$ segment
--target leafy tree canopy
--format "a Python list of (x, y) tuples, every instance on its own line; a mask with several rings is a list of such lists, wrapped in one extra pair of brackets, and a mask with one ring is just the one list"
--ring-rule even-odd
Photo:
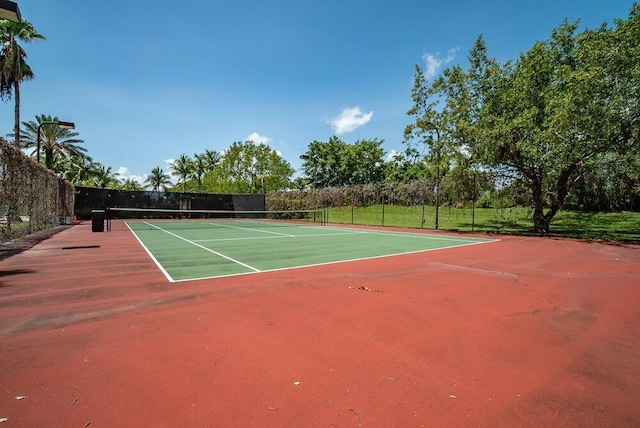
[(235, 142), (221, 154), (216, 166), (213, 170), (205, 175), (204, 186), (208, 192), (241, 193), (253, 193), (280, 190), (290, 187), (290, 180), (294, 170), (288, 162), (282, 158), (280, 154), (263, 143), (257, 144), (251, 141)]
[(469, 55), (470, 66), (466, 71), (458, 66), (447, 69), (429, 86), (422, 71), (418, 66), (412, 95), (415, 105), (409, 112), (416, 122), (407, 127), (406, 136), (422, 140), (438, 162), (454, 159), (494, 170), (525, 183), (532, 195), (534, 230), (541, 233), (547, 232), (552, 218), (562, 206), (566, 198), (588, 171), (599, 168), (607, 157), (639, 152), (640, 96), (640, 5), (635, 3), (627, 20), (617, 20), (613, 28), (603, 24), (600, 28), (577, 33), (577, 23), (564, 22), (554, 30), (548, 40), (536, 43), (516, 60), (501, 64), (489, 55), (483, 38), (479, 37)]
[(384, 141), (375, 139), (371, 140), (360, 140), (350, 145), (333, 135), (327, 142), (315, 141), (309, 144), (307, 153), (303, 156), (303, 169), (305, 174), (312, 186), (318, 188), (382, 182), (384, 177), (384, 151), (381, 146)]

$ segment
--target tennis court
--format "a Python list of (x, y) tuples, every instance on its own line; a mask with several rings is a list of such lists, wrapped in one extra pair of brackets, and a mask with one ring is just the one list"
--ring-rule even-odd
[(271, 271), (397, 255), (494, 242), (486, 239), (431, 235), (420, 233), (393, 232), (331, 226), (315, 223), (255, 218), (212, 218), (192, 220), (187, 219), (171, 220), (131, 220), (124, 222), (170, 282)]
[[(91, 224), (82, 221), (18, 254), (0, 260), (0, 370), (3, 374), (0, 414), (12, 426), (320, 426), (333, 427), (400, 426), (597, 426), (638, 427), (640, 422), (640, 322), (638, 277), (640, 246), (600, 242), (530, 237), (473, 235), (381, 228), (356, 229), (328, 226), (307, 217), (275, 223), (270, 218), (160, 219), (148, 215), (146, 219), (114, 218), (111, 231), (93, 233)], [(179, 271), (202, 269), (199, 275), (223, 275), (197, 281), (178, 279)], [(215, 254), (211, 250), (261, 270), (260, 274), (232, 274), (256, 272)], [(170, 282), (152, 258), (160, 260), (175, 282)], [(204, 271), (206, 264), (219, 264), (215, 271)], [(177, 255), (194, 251), (188, 259), (178, 259)]]

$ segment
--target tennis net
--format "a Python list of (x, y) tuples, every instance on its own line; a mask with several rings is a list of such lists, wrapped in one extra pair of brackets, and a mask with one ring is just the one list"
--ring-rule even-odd
[(231, 224), (244, 227), (294, 226), (304, 224), (324, 225), (326, 221), (326, 214), (324, 210), (293, 210), (275, 211), (267, 210), (263, 211), (209, 210), (180, 210), (121, 208), (115, 207), (106, 209), (107, 230), (131, 229), (136, 230), (174, 230), (217, 227), (221, 224)]

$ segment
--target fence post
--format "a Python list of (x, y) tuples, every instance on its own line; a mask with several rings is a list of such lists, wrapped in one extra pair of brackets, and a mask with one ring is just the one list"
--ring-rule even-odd
[(435, 230), (438, 230), (439, 226), (439, 164), (436, 168), (436, 174), (435, 195), (435, 210), (436, 208), (435, 215)]
[(472, 206), (472, 232), (474, 231), (475, 223), (475, 209), (476, 195), (477, 175), (474, 171), (473, 191)]

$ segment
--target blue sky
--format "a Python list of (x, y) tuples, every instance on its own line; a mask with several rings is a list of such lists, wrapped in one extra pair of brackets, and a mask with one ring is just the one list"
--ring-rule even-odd
[[(277, 151), (297, 170), (302, 166), (299, 157), (313, 140), (326, 141), (334, 134), (349, 143), (362, 139), (381, 139), (387, 153), (403, 150), (403, 129), (411, 120), (405, 113), (411, 106), (410, 94), (415, 63), (438, 72), (451, 64), (466, 64), (466, 55), (480, 33), (484, 36), (490, 53), (501, 61), (515, 58), (538, 40), (544, 40), (566, 18), (589, 28), (626, 18), (633, 2), (617, 0), (541, 0), (534, 2), (503, 0), (439, 2), (422, 1), (340, 0), (304, 1), (193, 0), (188, 2), (157, 0), (122, 0), (100, 1), (74, 0), (17, 0), (22, 14), (47, 40), (27, 44), (28, 61), (37, 77), (21, 86), (22, 121), (35, 120), (35, 115), (44, 114), (74, 122), (90, 156), (125, 177), (132, 177), (142, 181), (156, 165), (169, 172), (168, 160), (209, 150), (222, 151), (236, 141), (254, 140), (264, 142)], [(13, 102), (0, 103), (0, 131), (4, 136), (12, 130)]]

